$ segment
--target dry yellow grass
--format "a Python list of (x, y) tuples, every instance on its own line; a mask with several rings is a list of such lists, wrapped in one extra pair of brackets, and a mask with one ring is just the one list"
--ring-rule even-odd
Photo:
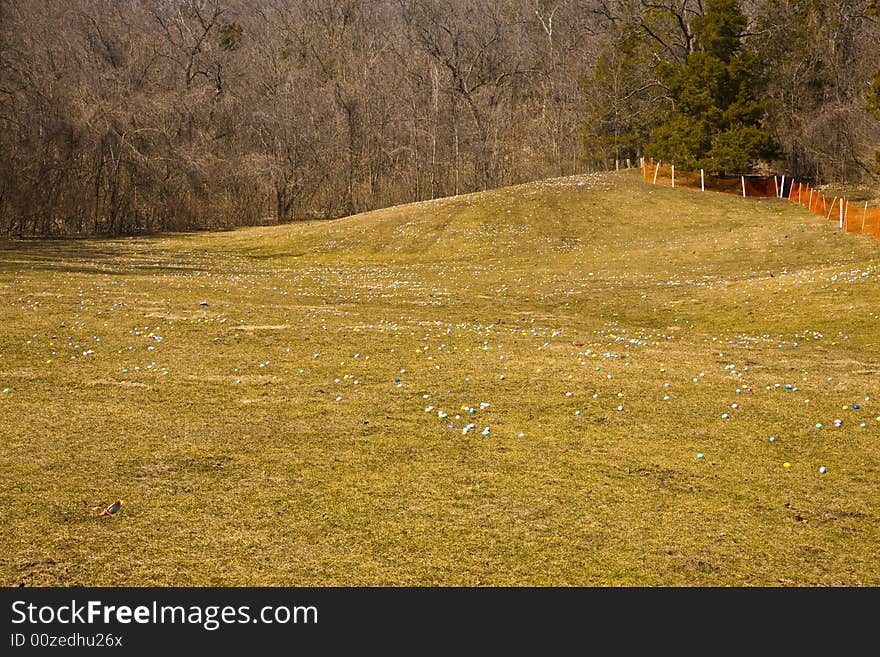
[[(338, 221), (158, 238), (12, 244), (0, 250), (0, 499), (0, 584), (41, 585), (880, 585), (880, 443), (880, 242), (840, 232), (830, 223), (789, 204), (655, 188), (624, 172), (563, 179), (379, 211)], [(96, 517), (115, 497), (127, 500), (117, 518)]]

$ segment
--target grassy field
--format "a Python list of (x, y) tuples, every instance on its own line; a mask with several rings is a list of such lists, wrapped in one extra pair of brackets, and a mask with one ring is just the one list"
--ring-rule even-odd
[[(880, 241), (837, 231), (836, 225), (788, 203), (655, 188), (631, 172), (573, 177), (384, 210), (335, 221), (154, 238), (6, 244), (0, 250), (0, 585), (880, 585)], [(98, 512), (118, 496), (127, 502), (116, 518), (98, 518)]]

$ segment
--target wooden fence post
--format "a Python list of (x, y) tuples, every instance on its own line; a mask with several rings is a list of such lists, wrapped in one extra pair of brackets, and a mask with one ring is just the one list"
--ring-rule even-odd
[(867, 202), (866, 200), (864, 209), (862, 222), (860, 232), (864, 234), (866, 219), (868, 204), (868, 200)]
[(662, 161), (658, 161), (656, 166), (654, 175), (653, 179), (653, 183), (655, 186), (657, 182), (657, 178), (659, 171), (660, 166)]
[(828, 212), (826, 219), (830, 220), (830, 217), (832, 213), (836, 203), (837, 203), (838, 197), (834, 197), (832, 204), (829, 209)]
[(775, 174), (773, 178), (774, 180), (775, 189), (776, 193), (776, 197), (780, 197), (780, 193), (779, 182), (776, 175)]
[(671, 166), (671, 186), (674, 190), (675, 186), (675, 168), (674, 164), (672, 165)]

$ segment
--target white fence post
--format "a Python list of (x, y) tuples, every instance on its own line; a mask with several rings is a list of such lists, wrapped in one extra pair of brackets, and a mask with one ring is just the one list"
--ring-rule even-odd
[(705, 192), (705, 191), (704, 170), (702, 169), (700, 170), (701, 176), (701, 192)]
[(744, 176), (741, 176), (742, 192), (743, 198), (747, 197), (746, 196), (746, 192), (745, 181)]
[(675, 186), (675, 166), (671, 164), (671, 186), (674, 190)]
[(779, 198), (783, 198), (784, 196), (785, 175), (783, 174), (781, 178), (781, 184), (779, 188)]
[(656, 185), (660, 166), (662, 161), (658, 161), (656, 167), (655, 166), (655, 171), (653, 179), (653, 184)]
[(844, 228), (844, 200), (842, 197), (840, 201), (839, 212), (839, 228), (842, 229)]

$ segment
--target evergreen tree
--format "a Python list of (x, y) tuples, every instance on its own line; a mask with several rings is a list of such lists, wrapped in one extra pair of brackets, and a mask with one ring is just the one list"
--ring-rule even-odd
[(760, 99), (761, 68), (757, 59), (743, 47), (743, 33), (748, 23), (738, 0), (707, 0), (704, 15), (694, 19), (693, 30), (697, 46), (683, 64), (666, 60), (656, 68), (661, 81), (668, 91), (672, 104), (671, 113), (654, 132), (654, 143), (649, 146), (647, 154), (687, 169), (703, 168), (721, 173), (740, 173), (752, 170), (757, 161), (778, 156), (778, 145), (772, 133), (762, 126), (766, 106)]
[(611, 160), (635, 159), (642, 155), (645, 145), (650, 139), (655, 119), (656, 96), (659, 85), (653, 78), (651, 69), (652, 53), (650, 46), (638, 29), (631, 26), (611, 29), (613, 36), (599, 54), (593, 71), (582, 78), (581, 85), (584, 95), (584, 147), (593, 160), (608, 165)]

